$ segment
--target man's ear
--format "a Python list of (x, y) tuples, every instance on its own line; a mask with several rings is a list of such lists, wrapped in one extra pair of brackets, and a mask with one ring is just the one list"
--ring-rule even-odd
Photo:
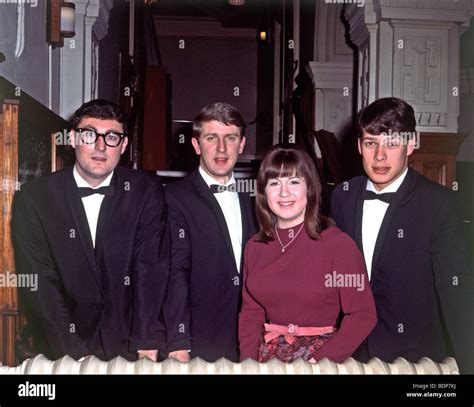
[(412, 154), (415, 148), (417, 143), (415, 139), (413, 138), (412, 138), (408, 140), (407, 150), (407, 154), (405, 155), (410, 156)]
[(191, 141), (192, 141), (192, 144), (197, 155), (201, 155), (201, 150), (199, 144), (199, 142), (194, 136)]
[(121, 154), (123, 154), (124, 153), (126, 148), (128, 144), (128, 137), (126, 136), (123, 141), (122, 143), (121, 150)]
[(246, 143), (246, 138), (247, 137), (243, 136), (241, 141), (240, 143), (239, 150), (239, 154), (242, 154)]
[(358, 150), (361, 155), (362, 155), (362, 138), (359, 137), (358, 140)]
[(70, 130), (68, 134), (69, 141), (69, 145), (71, 145), (75, 150), (76, 146), (76, 132), (72, 130)]

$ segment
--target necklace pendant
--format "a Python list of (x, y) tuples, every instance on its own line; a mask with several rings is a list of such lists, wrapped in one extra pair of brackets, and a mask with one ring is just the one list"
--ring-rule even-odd
[(282, 252), (286, 251), (284, 250), (286, 249), (282, 248)]

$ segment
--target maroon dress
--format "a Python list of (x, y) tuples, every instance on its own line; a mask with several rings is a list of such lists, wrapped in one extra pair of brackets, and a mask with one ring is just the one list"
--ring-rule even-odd
[[(239, 315), (239, 336), (241, 360), (249, 358), (262, 361), (275, 357), (285, 361), (291, 361), (301, 356), (306, 360), (313, 358), (317, 361), (325, 357), (336, 362), (342, 362), (350, 356), (368, 335), (376, 324), (376, 310), (362, 255), (351, 238), (336, 227), (331, 227), (322, 232), (322, 240), (312, 240), (304, 228), (282, 253), (282, 244), (287, 245), (300, 229), (299, 225), (289, 229), (277, 229), (281, 242), (275, 240), (267, 243), (255, 242), (253, 238), (247, 243), (245, 251), (243, 299), (241, 311)], [(315, 327), (335, 327), (335, 332), (311, 336), (273, 335), (265, 340), (265, 322), (286, 327), (295, 325), (302, 328)], [(340, 313), (343, 317), (338, 325)]]

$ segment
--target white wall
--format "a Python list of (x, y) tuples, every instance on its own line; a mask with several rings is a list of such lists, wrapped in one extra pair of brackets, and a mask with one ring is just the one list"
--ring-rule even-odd
[[(32, 4), (26, 3), (22, 6), (12, 3), (0, 3), (0, 51), (5, 55), (6, 59), (0, 66), (0, 74), (11, 82), (46, 106), (58, 113), (59, 103), (59, 82), (57, 78), (49, 82), (50, 56), (50, 48), (46, 41), (46, 0), (37, 0), (36, 7)], [(59, 49), (51, 50), (51, 64), (52, 72), (58, 72), (59, 66)], [(19, 24), (18, 13), (21, 7), (24, 11), (24, 30), (17, 30), (21, 23), (21, 18)], [(21, 43), (21, 37), (23, 41), (23, 49), (21, 55), (15, 57), (15, 50), (17, 46), (17, 42)]]
[[(46, 41), (46, 0), (21, 0), (21, 5), (10, 2), (0, 2), (0, 50), (7, 58), (0, 66), (0, 75), (16, 85), (22, 90), (59, 115), (66, 119), (85, 101), (97, 96), (95, 92), (98, 84), (90, 82), (97, 77), (93, 72), (99, 69), (92, 56), (93, 40), (97, 43), (107, 34), (109, 13), (113, 5), (113, 0), (73, 0), (76, 6), (75, 17), (75, 38), (65, 39), (65, 47), (53, 49)], [(16, 48), (23, 50), (15, 55)], [(25, 17), (18, 18), (23, 12)]]
[(343, 4), (327, 4), (323, 2), (316, 2), (315, 16), (314, 61), (309, 62), (307, 70), (311, 77), (315, 88), (315, 103), (316, 107), (315, 118), (315, 130), (323, 129), (334, 133), (340, 141), (344, 138), (346, 126), (352, 122), (353, 100), (352, 94), (354, 63), (354, 51), (347, 45), (346, 36), (346, 30), (340, 15), (343, 9)]
[(460, 105), (459, 128), (459, 132), (468, 134), (468, 138), (464, 142), (457, 157), (457, 161), (474, 161), (474, 16), (471, 20), (469, 29), (461, 36), (461, 70), (460, 93)]

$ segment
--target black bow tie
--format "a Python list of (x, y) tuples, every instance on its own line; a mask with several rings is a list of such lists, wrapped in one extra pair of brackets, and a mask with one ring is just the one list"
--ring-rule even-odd
[(80, 198), (86, 197), (95, 194), (100, 194), (108, 196), (113, 196), (114, 194), (114, 190), (112, 186), (105, 186), (95, 189), (88, 187), (78, 187)]
[(218, 193), (226, 191), (233, 192), (237, 192), (236, 186), (236, 183), (231, 184), (226, 186), (218, 184), (212, 184), (208, 187), (211, 189), (212, 193)]
[(387, 203), (390, 203), (395, 193), (394, 192), (390, 193), (386, 193), (376, 194), (375, 192), (367, 190), (364, 190), (362, 194), (362, 199), (365, 200), (373, 200), (377, 199)]

